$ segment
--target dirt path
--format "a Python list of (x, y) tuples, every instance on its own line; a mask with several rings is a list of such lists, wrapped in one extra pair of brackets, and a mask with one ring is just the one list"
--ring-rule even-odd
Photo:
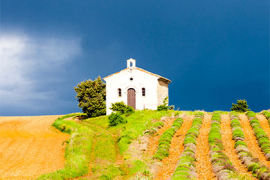
[(209, 150), (208, 135), (210, 130), (211, 124), (211, 115), (205, 113), (204, 120), (203, 118), (203, 123), (200, 129), (199, 137), (197, 139), (196, 154), (195, 154), (197, 162), (195, 162), (197, 174), (197, 180), (209, 180), (216, 179), (215, 175), (212, 170), (212, 167), (209, 155)]
[(259, 146), (256, 139), (255, 135), (254, 135), (252, 127), (251, 127), (248, 119), (246, 115), (244, 114), (238, 114), (238, 115), (240, 119), (241, 126), (242, 126), (245, 137), (245, 141), (248, 147), (248, 148), (254, 157), (259, 159), (260, 162), (268, 167), (270, 167), (270, 162), (266, 160), (266, 159)]
[(158, 180), (169, 179), (172, 175), (177, 165), (177, 163), (182, 152), (184, 148), (183, 144), (184, 138), (187, 132), (191, 126), (192, 125), (192, 121), (194, 118), (194, 116), (187, 116), (183, 118), (184, 121), (181, 127), (176, 133), (172, 140), (171, 145), (171, 147), (169, 153), (169, 157), (164, 158), (162, 161), (163, 166), (162, 166), (157, 175), (155, 179)]
[(267, 120), (264, 115), (260, 114), (258, 114), (256, 115), (259, 121), (261, 126), (267, 135), (270, 140), (270, 128)]
[(235, 142), (232, 138), (232, 130), (230, 126), (230, 119), (229, 114), (222, 114), (221, 117), (221, 127), (222, 141), (224, 148), (224, 152), (230, 160), (237, 171), (243, 174), (248, 174), (250, 178), (256, 179), (252, 177), (252, 173), (250, 172), (248, 172), (247, 168), (242, 164), (240, 159), (239, 159), (234, 147), (235, 143)]
[(69, 135), (60, 132), (52, 127), (50, 126), (59, 116), (33, 116), (29, 117), (0, 117), (0, 180), (15, 180), (32, 179), (37, 177), (42, 174), (55, 171), (64, 167), (64, 151), (65, 146), (62, 146), (63, 141), (68, 140)]
[(91, 157), (89, 165), (89, 173), (85, 174), (85, 175), (80, 177), (74, 178), (74, 180), (79, 179), (99, 179), (99, 175), (96, 171), (95, 174), (92, 170), (92, 168), (97, 169), (103, 167), (105, 168), (107, 165), (116, 163), (118, 166), (117, 161), (121, 161), (122, 164), (124, 161), (123, 157), (121, 156), (119, 152), (119, 148), (117, 142), (117, 136), (112, 133), (106, 129), (100, 126), (87, 122), (81, 122), (79, 121), (77, 122), (89, 128), (95, 132), (95, 136), (94, 141), (92, 147)]

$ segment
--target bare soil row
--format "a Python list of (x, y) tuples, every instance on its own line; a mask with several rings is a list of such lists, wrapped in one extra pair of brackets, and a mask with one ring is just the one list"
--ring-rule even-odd
[(164, 158), (162, 161), (162, 167), (157, 174), (155, 179), (158, 180), (167, 179), (171, 177), (174, 171), (180, 156), (184, 148), (183, 143), (185, 135), (189, 129), (191, 127), (194, 116), (187, 116), (183, 118), (184, 120), (184, 121), (181, 127), (176, 133), (172, 140), (171, 145), (171, 147), (169, 153), (169, 157)]
[[(196, 165), (197, 178), (195, 178), (199, 180), (208, 179), (216, 179), (215, 175), (213, 172), (209, 155), (208, 132), (209, 134), (211, 123), (211, 115), (206, 113), (200, 131), (199, 137), (197, 138), (196, 157), (197, 162), (195, 163)], [(172, 175), (177, 165), (177, 161), (179, 158), (183, 149), (183, 140), (186, 133), (190, 127), (192, 122), (193, 116), (187, 116), (184, 118), (184, 122), (182, 126), (175, 135), (172, 141), (171, 146), (170, 153), (169, 157), (165, 158), (161, 161), (162, 165), (156, 175), (155, 179), (169, 179)], [(222, 141), (224, 148), (224, 152), (228, 157), (237, 171), (241, 174), (244, 175), (250, 179), (256, 179), (252, 175), (242, 163), (239, 159), (234, 147), (235, 143), (232, 137), (232, 130), (230, 126), (230, 119), (229, 114), (223, 114), (221, 120), (221, 125)], [(245, 142), (253, 156), (266, 166), (270, 168), (270, 162), (266, 159), (259, 146), (251, 126), (247, 117), (245, 114), (239, 114), (240, 121), (244, 132), (245, 138)], [(270, 128), (268, 123), (266, 119), (263, 115), (257, 115), (262, 127), (270, 138)], [(158, 139), (165, 130), (169, 128), (171, 123), (169, 123), (161, 129), (158, 136), (155, 136), (155, 140), (156, 144), (158, 143)], [(154, 149), (158, 146), (156, 145), (151, 147), (151, 151), (154, 153), (156, 149)], [(154, 140), (150, 139), (150, 144)]]

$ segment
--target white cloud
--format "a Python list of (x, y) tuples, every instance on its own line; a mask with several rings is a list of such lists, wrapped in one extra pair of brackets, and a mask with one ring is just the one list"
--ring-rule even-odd
[(80, 38), (68, 38), (42, 37), (36, 37), (25, 34), (7, 34), (1, 33), (0, 36), (0, 96), (1, 106), (6, 105), (17, 105), (21, 102), (34, 99), (39, 100), (43, 100), (53, 96), (54, 92), (42, 91), (36, 91), (35, 84), (38, 80), (35, 76), (35, 72), (41, 71), (44, 73), (49, 73), (58, 70), (64, 65), (72, 62), (77, 56), (81, 54)]

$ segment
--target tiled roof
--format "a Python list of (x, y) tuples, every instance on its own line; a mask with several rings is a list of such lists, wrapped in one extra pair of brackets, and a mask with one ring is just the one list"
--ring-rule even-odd
[[(154, 76), (159, 77), (159, 79), (164, 81), (168, 83), (168, 84), (172, 81), (168, 79), (159, 75), (152, 73), (143, 69), (137, 67), (133, 67), (133, 68), (137, 68), (136, 69), (146, 73), (150, 74)], [(112, 76), (128, 69), (130, 68), (126, 68), (120, 71), (105, 77), (102, 79), (106, 79)]]

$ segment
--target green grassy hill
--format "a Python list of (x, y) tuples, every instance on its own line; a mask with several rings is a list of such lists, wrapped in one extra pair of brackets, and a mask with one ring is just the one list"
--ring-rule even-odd
[[(260, 179), (270, 179), (270, 114), (267, 110), (260, 113), (255, 113), (250, 111), (246, 113), (228, 112), (218, 111), (212, 112), (196, 111), (192, 112), (182, 111), (162, 111), (142, 110), (134, 113), (127, 117), (127, 123), (118, 125), (113, 127), (109, 126), (109, 116), (104, 116), (96, 118), (82, 118), (86, 116), (81, 113), (68, 114), (55, 120), (53, 126), (65, 133), (70, 134), (70, 139), (63, 143), (67, 143), (65, 154), (65, 167), (58, 171), (40, 176), (39, 179), (43, 180), (48, 179), (79, 179), (83, 180), (100, 179), (106, 180), (115, 179), (134, 179), (138, 180), (149, 179), (171, 179), (175, 180), (190, 179), (239, 179), (243, 180)], [(161, 118), (173, 116), (175, 118)]]
[(127, 123), (112, 127), (108, 127), (109, 123), (108, 116), (104, 116), (95, 118), (91, 118), (80, 120), (78, 119), (84, 114), (80, 113), (69, 114), (57, 119), (54, 123), (53, 126), (63, 132), (70, 134), (70, 139), (66, 142), (67, 144), (65, 156), (66, 159), (65, 168), (52, 173), (40, 176), (39, 180), (48, 179), (69, 179), (73, 178), (80, 179), (112, 179), (118, 177), (121, 179), (127, 179), (138, 173), (148, 176), (149, 172), (147, 166), (147, 157), (138, 156), (137, 158), (132, 157), (132, 155), (129, 151), (129, 145), (140, 136), (143, 136), (145, 131), (151, 129), (157, 121), (158, 123), (162, 117), (174, 115), (175, 111), (159, 111), (145, 110), (143, 111), (138, 111), (127, 117)]

